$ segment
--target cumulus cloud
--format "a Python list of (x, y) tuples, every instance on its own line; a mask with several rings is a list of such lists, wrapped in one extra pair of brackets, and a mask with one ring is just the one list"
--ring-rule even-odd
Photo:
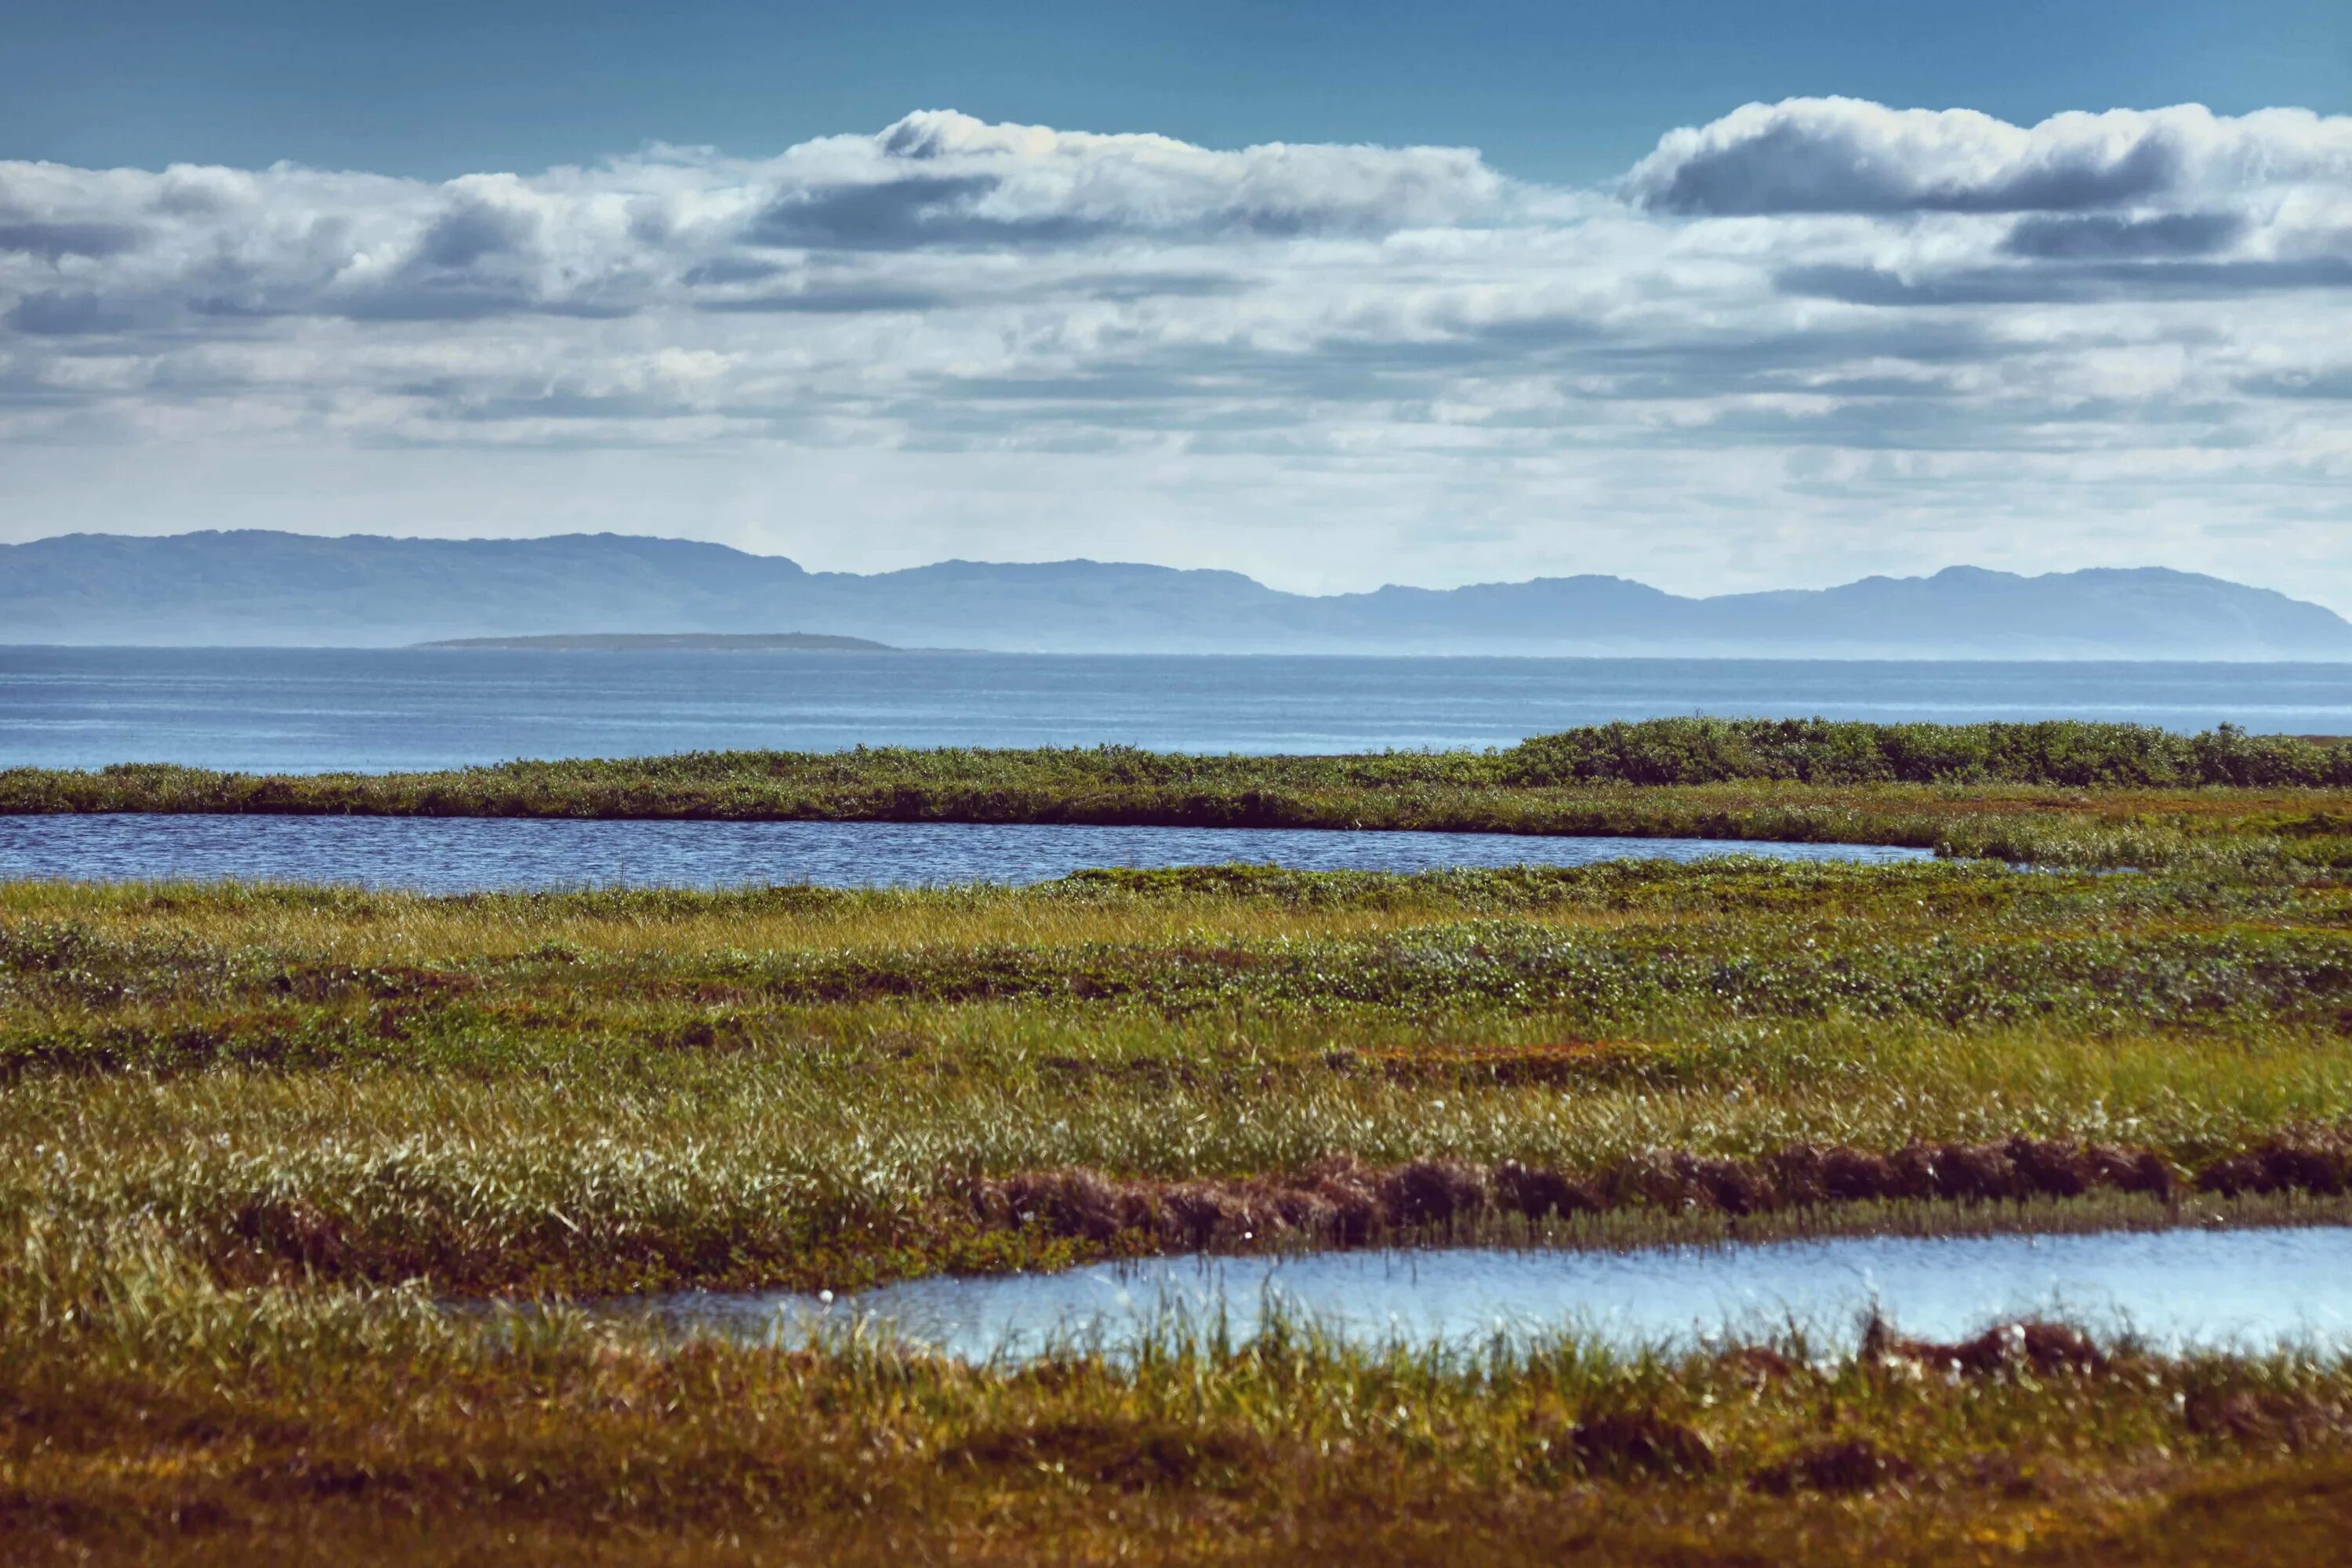
[(1675, 131), (1628, 174), (1623, 186), (1633, 200), (1653, 210), (1689, 215), (2078, 212), (2165, 204), (2210, 193), (2241, 198), (2265, 185), (2310, 182), (2342, 186), (2352, 182), (2352, 119), (2326, 119), (2301, 110), (2272, 110), (2239, 118), (2219, 117), (2200, 106), (2059, 115), (2025, 129), (1973, 110), (1895, 110), (1857, 100), (1824, 99), (1748, 105), (1705, 127)]
[[(1314, 586), (1603, 567), (1706, 587), (1804, 574), (1790, 560), (1931, 566), (1960, 555), (2032, 565), (2060, 540), (2084, 558), (2149, 558), (2138, 541), (2185, 540), (2170, 559), (2221, 569), (2252, 526), (2337, 559), (2352, 461), (2339, 389), (2351, 382), (2352, 121), (2285, 109), (2228, 118), (2192, 107), (2062, 116), (2025, 128), (1978, 114), (1820, 100), (1754, 106), (1676, 132), (1607, 190), (1551, 189), (1506, 178), (1467, 149), (1276, 145), (1230, 150), (917, 112), (874, 134), (820, 138), (761, 160), (663, 147), (592, 167), (429, 182), (295, 168), (101, 170), (0, 163), (0, 437), (18, 478), (166, 446), (255, 467), (225, 491), (260, 493), (290, 453), (437, 453), (420, 476), (522, 453), (693, 454), (707, 491), (673, 497), (690, 516), (712, 499), (855, 474), (822, 496), (845, 566), (937, 554), (1182, 553)], [(89, 479), (31, 497), (0, 481), (0, 531), (47, 532), (59, 496), (90, 527)], [(576, 516), (627, 487), (495, 500), (489, 513)], [(424, 514), (462, 532), (486, 504), (454, 478)], [(1105, 520), (1144, 509), (1169, 519), (1168, 532), (1105, 539)], [(1007, 499), (993, 511), (952, 476), (985, 472)], [(980, 519), (988, 537), (935, 537), (933, 516)], [(192, 488), (158, 482), (157, 504), (184, 509)], [(681, 527), (673, 504), (634, 526)], [(745, 536), (809, 554), (807, 539)]]
[(836, 200), (860, 186), (1012, 232), (1173, 234), (1381, 234), (1405, 228), (1475, 222), (1495, 212), (1505, 185), (1474, 151), (1464, 149), (1266, 144), (1234, 152), (1212, 151), (1158, 135), (1075, 133), (1032, 126), (989, 124), (951, 110), (911, 114), (867, 142), (849, 142), (841, 166), (857, 170), (855, 182), (831, 187)]

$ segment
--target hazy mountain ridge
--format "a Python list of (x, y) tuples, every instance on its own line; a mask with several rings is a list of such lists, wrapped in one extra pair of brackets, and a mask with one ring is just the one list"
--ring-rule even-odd
[(1396, 586), (1331, 597), (1286, 594), (1235, 573), (1083, 561), (1017, 564), (952, 561), (873, 575), (807, 572), (792, 561), (692, 542), (608, 534), (465, 541), (313, 536), (251, 531), (163, 536), (69, 535), (0, 547), (0, 643), (392, 645), (464, 637), (597, 634), (813, 632), (901, 645), (1046, 651), (1189, 652), (1585, 653), (1903, 657), (2352, 659), (2352, 626), (2331, 611), (2274, 592), (2161, 568), (2097, 569), (2031, 577), (1961, 566), (1922, 578), (1870, 577), (1837, 587), (1686, 598), (1615, 576), (1582, 575), (1440, 590)]
[(722, 652), (807, 651), (859, 652), (906, 652), (893, 646), (864, 638), (793, 632), (762, 634), (674, 633), (562, 634), (455, 638), (417, 644), (419, 647), (458, 651), (486, 649), (607, 652), (696, 650)]

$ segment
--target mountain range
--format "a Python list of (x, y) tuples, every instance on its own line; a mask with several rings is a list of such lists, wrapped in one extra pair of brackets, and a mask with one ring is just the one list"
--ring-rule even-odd
[(608, 534), (460, 541), (234, 531), (154, 536), (73, 534), (0, 546), (0, 644), (388, 646), (452, 638), (667, 634), (812, 634), (909, 646), (1061, 652), (1221, 652), (2352, 660), (2352, 625), (2326, 607), (2218, 578), (2158, 568), (2096, 569), (2029, 576), (1958, 565), (1925, 577), (1868, 577), (1836, 587), (1685, 598), (1616, 576), (1580, 575), (1443, 589), (1403, 587), (1319, 597), (1276, 591), (1238, 573), (1077, 560), (1041, 563), (945, 563), (877, 574), (808, 572), (791, 560), (688, 541)]

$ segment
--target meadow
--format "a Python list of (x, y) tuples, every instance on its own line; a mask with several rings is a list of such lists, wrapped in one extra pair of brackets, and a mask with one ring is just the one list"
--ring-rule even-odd
[[(677, 810), (936, 811), (971, 790), (1042, 815), (1215, 803), (1412, 826), (1713, 823), (1939, 846), (1937, 862), (1870, 867), (1737, 860), (1388, 876), (1241, 868), (1086, 874), (1028, 889), (413, 895), (310, 887), (0, 885), (0, 1532), (19, 1560), (542, 1556), (556, 1561), (1559, 1561), (2314, 1562), (2352, 1520), (2352, 1363), (2332, 1354), (2171, 1356), (2053, 1326), (1938, 1347), (1881, 1331), (1857, 1354), (1783, 1341), (1718, 1353), (1611, 1354), (1580, 1342), (1351, 1351), (1289, 1323), (1255, 1341), (975, 1368), (869, 1339), (764, 1347), (672, 1340), (561, 1300), (682, 1287), (852, 1289), (887, 1279), (1186, 1250), (1491, 1243), (1605, 1246), (1809, 1234), (2336, 1221), (2352, 1215), (2352, 803), (2326, 745), (2047, 732), (2038, 753), (1983, 734), (1924, 738), (1696, 727), (1641, 741), (1745, 745), (1739, 773), (1645, 784), (1597, 742), (1429, 759), (1155, 759), (1137, 753), (872, 753), (822, 759), (529, 765), (421, 779), (245, 780), (153, 770), (0, 776), (8, 809), (439, 809), (523, 800), (584, 816), (656, 795)], [(484, 1300), (539, 1302), (527, 1316), (450, 1308)]]

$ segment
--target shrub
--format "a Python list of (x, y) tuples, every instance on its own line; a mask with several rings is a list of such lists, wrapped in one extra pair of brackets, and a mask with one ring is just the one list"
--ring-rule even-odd
[(2352, 784), (2352, 748), (2284, 736), (2253, 736), (2229, 723), (2193, 738), (2143, 725), (2069, 721), (1961, 725), (1883, 724), (1823, 720), (1738, 720), (1692, 718), (1615, 722), (1529, 739), (1498, 759), (1503, 782), (1522, 786), (1604, 783), (1676, 784), (1781, 779), (1812, 784), (2000, 782), (2064, 786), (2316, 786)]

